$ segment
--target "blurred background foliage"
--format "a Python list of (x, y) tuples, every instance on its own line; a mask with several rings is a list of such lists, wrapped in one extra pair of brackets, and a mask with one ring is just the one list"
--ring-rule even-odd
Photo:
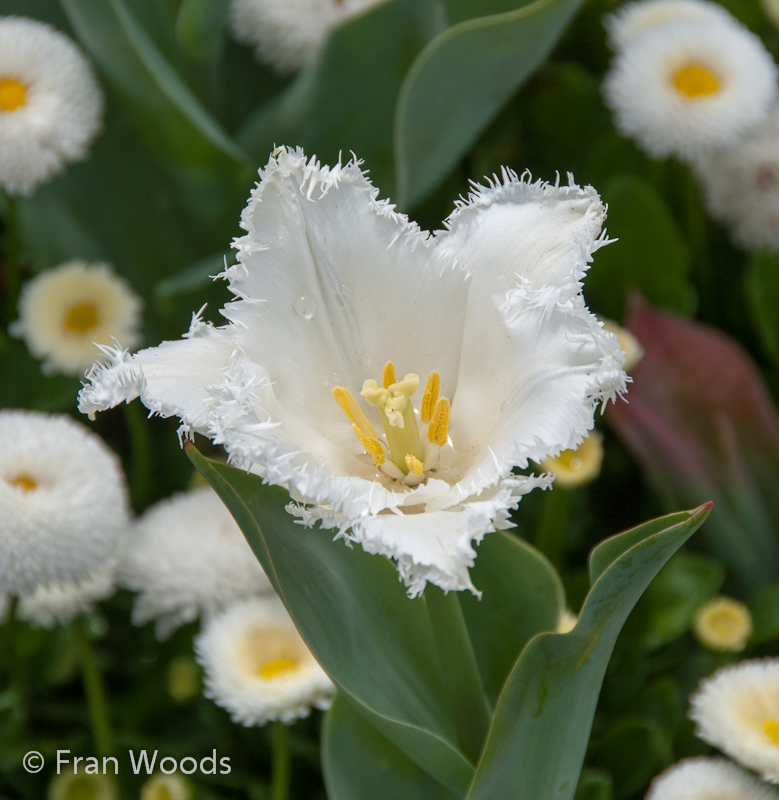
[[(609, 205), (608, 231), (618, 242), (598, 252), (584, 291), (594, 312), (621, 322), (635, 290), (654, 307), (711, 324), (740, 342), (752, 354), (775, 400), (779, 386), (779, 259), (770, 253), (748, 255), (733, 246), (722, 228), (706, 218), (697, 186), (685, 165), (650, 160), (615, 131), (599, 90), (609, 57), (601, 21), (617, 0), (535, 0), (391, 0), (336, 30), (318, 60), (296, 76), (280, 78), (226, 35), (226, 0), (0, 0), (0, 12), (43, 19), (73, 37), (95, 65), (108, 98), (105, 127), (88, 158), (18, 203), (24, 279), (72, 258), (109, 261), (144, 298), (144, 345), (182, 335), (193, 312), (208, 303), (204, 318), (217, 322), (228, 291), (209, 278), (222, 270), (255, 174), (276, 144), (300, 145), (327, 163), (355, 152), (381, 192), (425, 227), (436, 230), (471, 181), (507, 167), (551, 181), (571, 171), (579, 184), (593, 184)], [(756, 625), (746, 652), (752, 656), (779, 654), (779, 569), (754, 582), (745, 581), (722, 549), (715, 558), (703, 533), (669, 563), (639, 602), (618, 641), (601, 696), (577, 800), (628, 800), (642, 796), (650, 777), (683, 756), (706, 752), (686, 717), (687, 697), (702, 676), (738, 656), (709, 652), (690, 633), (696, 608), (721, 591), (748, 602)], [(266, 798), (270, 732), (240, 727), (201, 695), (191, 649), (194, 625), (159, 644), (150, 625), (136, 630), (129, 625), (130, 593), (121, 593), (85, 619), (108, 684), (119, 750), (143, 747), (170, 755), (229, 754), (234, 769), (229, 776), (197, 777), (198, 798)], [(91, 750), (72, 630), (40, 631), (15, 622), (15, 662), (24, 669), (24, 704), (8, 689), (0, 690), (0, 798), (44, 797), (45, 778), (21, 770), (21, 754), (36, 748), (48, 759), (60, 748), (88, 756)], [(603, 538), (671, 508), (605, 424), (605, 452), (602, 474), (591, 486), (528, 496), (516, 516), (517, 534), (541, 547), (563, 576), (568, 606), (576, 612), (587, 590), (586, 553)], [(138, 405), (102, 414), (93, 427), (123, 456), (136, 512), (192, 483), (194, 473), (178, 446), (175, 420), (148, 420)], [(76, 414), (77, 379), (45, 376), (24, 345), (5, 334), (12, 312), (0, 333), (1, 405)], [(320, 715), (292, 727), (293, 797), (324, 798), (318, 749)], [(724, 5), (779, 55), (779, 37), (753, 0), (728, 0)], [(124, 768), (121, 777), (126, 797), (137, 796), (140, 779)], [(176, 676), (195, 685), (170, 693)], [(375, 798), (392, 797), (390, 784), (377, 788)]]

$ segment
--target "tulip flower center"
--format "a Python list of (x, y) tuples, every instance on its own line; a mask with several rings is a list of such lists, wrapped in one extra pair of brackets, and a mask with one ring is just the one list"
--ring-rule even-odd
[(673, 87), (681, 94), (690, 99), (695, 99), (717, 93), (720, 88), (720, 83), (716, 76), (708, 69), (702, 65), (693, 63), (685, 66), (676, 72), (673, 77)]
[[(419, 376), (412, 373), (406, 374), (402, 380), (396, 381), (394, 362), (387, 362), (382, 373), (382, 385), (371, 379), (364, 382), (361, 394), (368, 404), (378, 409), (384, 432), (384, 442), (380, 439), (377, 431), (364, 414), (350, 391), (345, 387), (334, 387), (333, 393), (334, 398), (349, 420), (355, 434), (365, 450), (372, 456), (376, 465), (380, 467), (385, 464), (387, 451), (393, 464), (407, 477), (410, 473), (421, 478), (424, 474), (425, 450), (420, 436), (416, 413), (410, 398), (415, 394), (419, 386)], [(430, 443), (442, 447), (448, 442), (448, 429), (450, 414), (450, 402), (446, 397), (439, 397), (440, 376), (436, 371), (429, 375), (423, 395), (419, 418), (427, 427), (427, 438)]]
[(766, 733), (771, 740), (773, 744), (779, 745), (779, 722), (772, 720), (767, 720), (764, 724), (764, 728)]
[(0, 78), (0, 111), (5, 112), (12, 112), (25, 105), (26, 101), (26, 89), (25, 85), (16, 79), (6, 78)]

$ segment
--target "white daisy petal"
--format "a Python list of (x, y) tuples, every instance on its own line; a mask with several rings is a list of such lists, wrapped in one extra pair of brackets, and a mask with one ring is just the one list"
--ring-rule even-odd
[(19, 304), (19, 318), (9, 327), (12, 334), (24, 340), (33, 356), (44, 359), (44, 371), (82, 376), (99, 355), (98, 345), (109, 345), (112, 339), (120, 340), (131, 349), (140, 342), (140, 316), (143, 302), (126, 281), (115, 275), (108, 264), (72, 261), (41, 273), (22, 288)]
[(323, 709), (329, 707), (335, 687), (311, 654), (280, 601), (275, 597), (251, 599), (235, 605), (211, 620), (195, 641), (196, 656), (204, 671), (205, 695), (229, 712), (233, 721), (248, 726), (261, 725), (274, 720), (290, 723), (309, 714), (312, 707)]
[(696, 724), (696, 735), (746, 766), (757, 771), (767, 780), (779, 784), (779, 659), (748, 660), (721, 669), (703, 681), (691, 699), (690, 717)]
[(60, 172), (67, 162), (83, 159), (101, 124), (103, 103), (102, 92), (85, 57), (70, 39), (43, 22), (22, 17), (0, 16), (0, 187), (10, 194), (29, 195), (40, 184)]
[(777, 800), (779, 795), (772, 787), (759, 780), (753, 775), (724, 759), (701, 757), (686, 759), (674, 765), (653, 780), (645, 800)]
[(311, 63), (316, 59), (330, 34), (336, 26), (378, 4), (385, 0), (232, 0), (230, 7), (230, 29), (236, 40), (254, 46), (257, 59), (272, 65), (281, 73), (293, 72)]
[(735, 21), (730, 24), (720, 22), (682, 19), (653, 29), (632, 42), (614, 58), (603, 87), (606, 102), (613, 110), (617, 127), (623, 134), (634, 139), (651, 157), (677, 156), (683, 160), (694, 162), (718, 150), (732, 145), (764, 120), (777, 95), (777, 68), (760, 39)]
[(151, 619), (157, 620), (156, 631), (159, 638), (166, 638), (179, 626), (196, 619), (199, 615), (216, 613), (235, 601), (252, 595), (273, 593), (272, 587), (231, 515), (209, 486), (162, 501), (148, 510), (135, 526), (120, 566), (120, 583), (138, 593), (133, 611), (133, 622), (140, 625)]
[(100, 438), (82, 425), (65, 416), (51, 416), (35, 412), (7, 410), (0, 412), (0, 503), (0, 591), (14, 594), (34, 592), (39, 586), (57, 581), (76, 581), (91, 575), (116, 554), (129, 523), (129, 507), (124, 477), (119, 460)]
[(768, 249), (779, 253), (779, 106), (774, 106), (766, 122), (751, 134), (731, 147), (719, 152), (695, 167), (702, 187), (707, 208), (713, 217), (728, 224), (736, 241), (748, 250)]
[[(81, 410), (94, 411), (139, 395), (150, 408), (176, 414), (226, 447), (232, 462), (258, 473), (268, 482), (286, 487), (298, 504), (292, 512), (359, 542), (367, 550), (393, 558), (413, 595), (429, 580), (446, 589), (473, 589), (467, 571), (473, 562), (473, 546), (485, 533), (504, 527), (520, 495), (536, 486), (549, 486), (549, 476), (514, 478), (512, 469), (578, 445), (593, 425), (595, 406), (625, 390), (619, 342), (587, 310), (579, 287), (587, 262), (599, 243), (603, 209), (594, 191), (529, 184), (506, 172), (505, 186), (480, 190), (451, 217), (451, 230), (436, 236), (425, 234), (377, 196), (356, 163), (328, 168), (282, 147), (264, 171), (241, 221), (247, 234), (236, 241), (239, 263), (225, 272), (236, 300), (222, 311), (231, 324), (210, 333), (221, 338), (220, 346), (201, 350), (215, 376), (211, 384), (189, 382), (174, 396), (175, 374), (163, 385), (157, 373), (145, 374), (156, 358), (180, 373), (188, 356), (181, 348), (173, 359), (169, 342), (97, 372), (82, 393)], [(532, 256), (519, 264), (511, 256), (520, 247)]]
[(680, 20), (706, 21), (711, 20), (732, 24), (734, 20), (731, 14), (719, 4), (705, 0), (637, 0), (622, 5), (615, 13), (607, 16), (604, 21), (608, 34), (609, 43), (614, 52), (623, 49), (641, 35), (673, 21)]

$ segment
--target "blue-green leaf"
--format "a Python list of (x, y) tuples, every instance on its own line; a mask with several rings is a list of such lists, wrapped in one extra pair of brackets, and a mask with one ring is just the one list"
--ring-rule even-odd
[(457, 163), (507, 100), (544, 60), (581, 4), (583, 0), (537, 0), (530, 4), (510, 12), (461, 22), (438, 35), (419, 55), (406, 76), (395, 113), (394, 143), (399, 201), (404, 207), (412, 206), (432, 190)]
[(467, 800), (493, 800), (498, 797), (536, 797), (548, 800), (568, 800), (574, 796), (600, 689), (607, 664), (618, 635), (633, 606), (656, 574), (678, 548), (700, 525), (709, 513), (710, 503), (680, 517), (666, 518), (667, 526), (658, 532), (656, 522), (648, 523), (646, 538), (640, 538), (632, 530), (625, 541), (631, 545), (602, 572), (585, 600), (577, 625), (570, 634), (542, 633), (532, 639), (520, 656), (501, 694), (490, 733)]

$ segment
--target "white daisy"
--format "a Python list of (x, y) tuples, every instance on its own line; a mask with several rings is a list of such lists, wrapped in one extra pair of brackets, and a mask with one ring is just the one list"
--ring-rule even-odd
[(21, 594), (17, 610), (17, 616), (37, 627), (52, 628), (58, 625), (65, 625), (77, 616), (91, 609), (95, 603), (110, 597), (115, 592), (116, 582), (116, 561), (112, 559), (93, 573), (79, 580), (67, 581), (59, 581), (39, 586), (34, 592)]
[(212, 489), (208, 487), (165, 499), (149, 509), (137, 523), (126, 548), (120, 568), (120, 582), (138, 593), (133, 610), (133, 622), (139, 625), (155, 618), (157, 635), (163, 639), (179, 626), (194, 620), (201, 614), (215, 613), (241, 598), (274, 591), (235, 521)]
[(779, 783), (779, 659), (745, 660), (738, 664), (722, 668), (703, 681), (691, 699), (690, 717), (696, 724), (696, 735), (746, 766), (755, 770), (772, 783)]
[(0, 412), (0, 545), (0, 591), (13, 594), (34, 592), (40, 585), (60, 581), (78, 580), (95, 572), (116, 553), (129, 523), (128, 500), (123, 472), (118, 458), (99, 437), (67, 416), (54, 416), (28, 411), (7, 410)]
[(632, 42), (614, 58), (604, 83), (604, 95), (615, 116), (616, 124), (621, 133), (634, 139), (652, 157), (675, 155), (684, 160), (695, 161), (715, 151), (732, 145), (764, 120), (777, 94), (777, 68), (759, 38), (735, 22), (727, 24), (716, 21), (682, 19), (650, 30)]
[(10, 194), (30, 195), (36, 187), (61, 171), (66, 163), (82, 159), (101, 126), (103, 103), (102, 92), (85, 57), (69, 38), (43, 22), (22, 17), (0, 17), (0, 187)]
[(141, 788), (140, 795), (140, 800), (191, 800), (193, 794), (189, 783), (180, 775), (176, 773), (170, 774), (157, 774), (145, 781)]
[(124, 279), (116, 275), (109, 265), (76, 260), (43, 272), (23, 287), (19, 303), (19, 317), (10, 328), (12, 334), (24, 340), (34, 357), (44, 359), (44, 371), (83, 376), (85, 371), (102, 355), (98, 346), (110, 344), (113, 338), (133, 349), (140, 341), (141, 310), (143, 302)]
[(585, 485), (596, 479), (600, 473), (604, 454), (602, 434), (597, 431), (592, 431), (577, 448), (564, 451), (557, 456), (542, 461), (542, 469), (555, 475), (555, 487), (572, 488)]
[(204, 670), (205, 695), (229, 712), (233, 721), (247, 726), (260, 725), (276, 720), (288, 723), (308, 715), (312, 707), (326, 709), (330, 703), (334, 687), (305, 644), (280, 601), (274, 597), (251, 599), (235, 605), (209, 622), (206, 628), (195, 640), (196, 655)]
[(645, 800), (779, 800), (779, 794), (771, 787), (729, 761), (719, 758), (698, 757), (686, 759), (674, 765), (653, 780)]
[(547, 185), (507, 171), (487, 187), (478, 186), (447, 221), (447, 230), (430, 236), (381, 200), (356, 163), (327, 168), (298, 151), (281, 150), (270, 162), (241, 219), (247, 234), (235, 242), (239, 263), (225, 272), (235, 299), (222, 312), (232, 323), (219, 329), (195, 319), (187, 338), (129, 356), (116, 349), (111, 366), (95, 368), (80, 396), (80, 410), (90, 414), (138, 396), (155, 413), (180, 416), (186, 429), (196, 429), (224, 444), (233, 462), (261, 473), (267, 482), (286, 487), (301, 504), (295, 512), (394, 560), (413, 596), (430, 580), (445, 590), (473, 589), (468, 572), (476, 554), (472, 546), (488, 532), (509, 526), (509, 512), (530, 489), (550, 485), (551, 476), (518, 476), (511, 471), (578, 445), (592, 425), (596, 406), (624, 390), (623, 351), (585, 306), (580, 284), (593, 253), (602, 243), (603, 204), (591, 187)]
[(775, 106), (766, 122), (750, 135), (729, 148), (717, 153), (698, 166), (697, 172), (707, 207), (713, 217), (729, 225), (735, 241), (750, 250), (769, 249), (779, 253), (779, 106)]
[(271, 65), (281, 73), (293, 72), (311, 63), (316, 59), (333, 29), (344, 22), (363, 13), (370, 8), (386, 0), (232, 0), (230, 8), (230, 30), (236, 40), (253, 46), (258, 59)]
[(696, 638), (705, 646), (716, 651), (739, 652), (743, 650), (752, 631), (752, 618), (747, 605), (728, 597), (718, 596), (708, 601), (696, 611), (693, 628)]
[(727, 10), (717, 3), (706, 0), (638, 0), (623, 5), (614, 13), (607, 16), (603, 22), (608, 34), (609, 44), (614, 51), (618, 51), (629, 45), (638, 37), (667, 23), (679, 20), (718, 21), (730, 24), (735, 22), (734, 18)]

